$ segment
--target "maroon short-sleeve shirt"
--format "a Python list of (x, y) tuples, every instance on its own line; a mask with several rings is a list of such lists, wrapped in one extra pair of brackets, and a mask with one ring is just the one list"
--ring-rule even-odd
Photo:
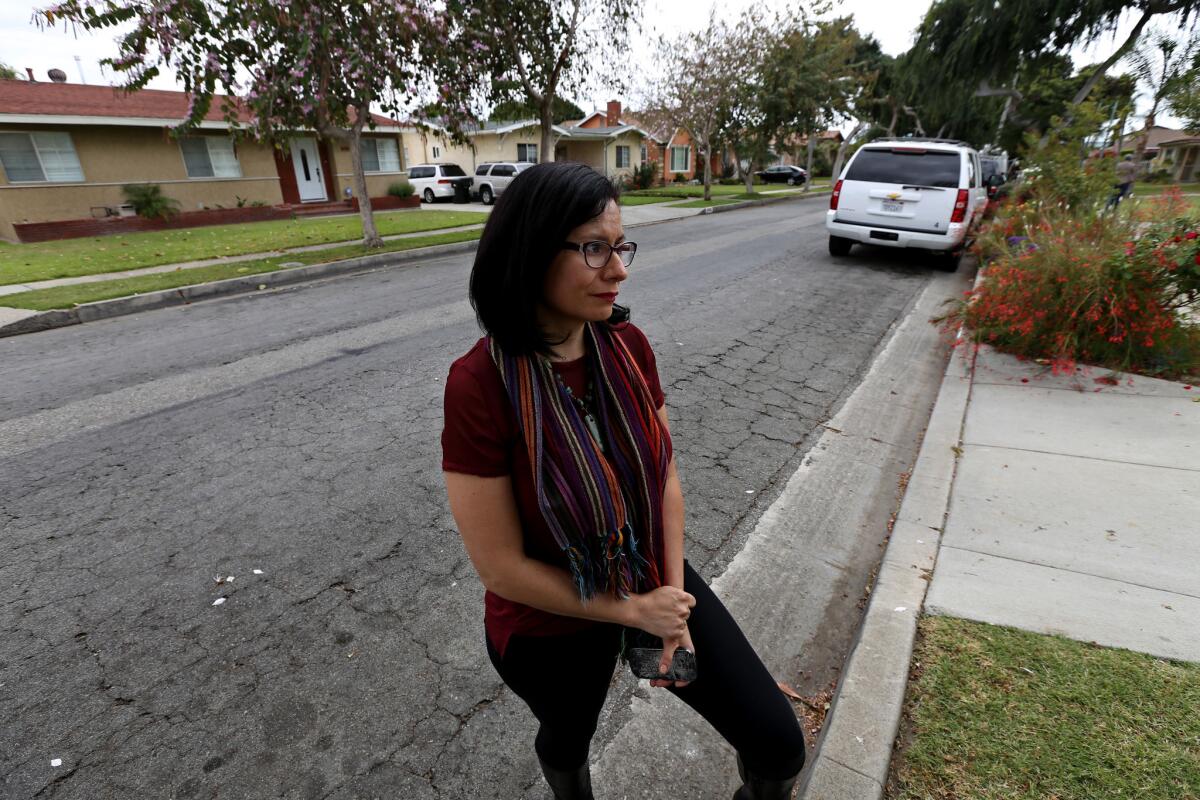
[[(443, 470), (485, 477), (510, 476), (523, 533), (525, 553), (528, 557), (564, 568), (568, 566), (538, 508), (529, 459), (520, 436), (516, 415), (483, 339), (479, 340), (472, 349), (451, 365), (444, 395)], [(489, 591), (485, 593), (485, 628), (494, 646), (502, 655), (510, 637), (515, 634), (539, 636), (573, 632), (598, 624), (590, 620), (554, 614), (503, 598)], [(656, 408), (661, 408), (664, 400), (653, 352), (644, 334), (628, 322), (613, 329), (624, 342), (644, 375)], [(578, 397), (586, 393), (586, 357), (569, 362), (553, 363), (553, 368)], [(672, 447), (667, 436), (667, 451), (669, 459)]]

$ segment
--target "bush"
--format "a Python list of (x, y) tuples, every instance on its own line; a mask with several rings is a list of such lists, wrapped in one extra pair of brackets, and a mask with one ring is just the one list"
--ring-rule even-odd
[(652, 187), (656, 182), (658, 175), (658, 163), (656, 162), (647, 160), (642, 162), (638, 167), (634, 169), (631, 178), (631, 187), (634, 189), (646, 189)]
[(1150, 172), (1144, 179), (1145, 182), (1153, 184), (1168, 184), (1173, 182), (1171, 171), (1168, 169), (1163, 168)]
[(400, 198), (405, 198), (413, 196), (415, 190), (411, 183), (404, 181), (399, 181), (389, 184), (386, 194)]
[(984, 280), (940, 320), (950, 331), (966, 325), (973, 340), (1019, 356), (1048, 360), (1056, 372), (1073, 372), (1077, 362), (1171, 379), (1200, 375), (1200, 326), (1185, 315), (1200, 302), (1200, 224), (1186, 216), (1189, 208), (1177, 190), (1143, 203), (1134, 213), (1111, 215), (1080, 215), (1035, 204), (1009, 204), (981, 234), (978, 244), (988, 268)]
[(680, 172), (676, 172), (673, 179), (675, 183), (685, 183), (687, 179), (684, 173)]
[(123, 194), (138, 216), (154, 219), (170, 219), (179, 213), (179, 202), (163, 194), (161, 187), (155, 184), (129, 184), (122, 187)]

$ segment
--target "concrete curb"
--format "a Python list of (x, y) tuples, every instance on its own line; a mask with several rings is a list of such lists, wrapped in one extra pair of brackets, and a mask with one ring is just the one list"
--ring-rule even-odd
[[(951, 356), (871, 594), (871, 598), (857, 640), (843, 672), (807, 776), (797, 796), (801, 800), (878, 800), (883, 794), (901, 718), (917, 624), (935, 563), (949, 502), (974, 371), (974, 353), (963, 356), (956, 350)], [(977, 287), (983, 272), (976, 276)]]
[(830, 191), (820, 190), (809, 194), (792, 195), (754, 200), (747, 200), (729, 204), (713, 206), (699, 210), (698, 215), (705, 215), (725, 212), (744, 208), (760, 206), (789, 201), (796, 201), (821, 197), (828, 197)]
[[(71, 309), (36, 312), (6, 324), (0, 324), (0, 337), (30, 333), (171, 306), (233, 294), (245, 293), (323, 278), (354, 273), (379, 267), (400, 264), (426, 258), (472, 251), (478, 247), (478, 240), (384, 253), (197, 284), (127, 297), (82, 304)], [(808, 195), (793, 195), (749, 201), (698, 210), (697, 215), (823, 196), (820, 192)], [(669, 219), (630, 224), (632, 228), (689, 218), (692, 214)]]

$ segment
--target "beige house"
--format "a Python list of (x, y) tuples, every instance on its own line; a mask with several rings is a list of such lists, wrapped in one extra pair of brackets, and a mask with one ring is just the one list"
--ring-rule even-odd
[[(349, 145), (298, 132), (286, 151), (231, 136), (217, 103), (194, 135), (176, 139), (169, 131), (186, 117), (189, 97), (181, 92), (146, 90), (128, 94), (112, 87), (52, 82), (0, 80), (0, 239), (17, 240), (16, 224), (105, 218), (129, 213), (121, 186), (133, 183), (155, 183), (185, 211), (255, 205), (297, 206), (340, 203), (353, 192)], [(405, 178), (402, 137), (413, 130), (376, 115), (376, 127), (364, 136), (364, 156), (369, 194), (382, 197), (390, 183)]]
[[(544, 160), (544, 154), (539, 152), (541, 137), (540, 125), (535, 119), (511, 122), (488, 122), (466, 132), (467, 144), (455, 144), (435, 127), (424, 131), (408, 128), (402, 133), (403, 153), (406, 164), (431, 163), (455, 163), (471, 174), (479, 164), (500, 161), (517, 161), (536, 162)], [(554, 161), (569, 160), (587, 164), (603, 174), (616, 179), (630, 175), (650, 155), (643, 146), (650, 142), (650, 136), (635, 125), (615, 121), (610, 125), (597, 125), (595, 121), (604, 121), (604, 112), (597, 112), (584, 120), (552, 126)]]
[(1173, 180), (1180, 183), (1200, 181), (1200, 136), (1183, 136), (1159, 143), (1159, 151), (1151, 165), (1151, 171), (1167, 170)]

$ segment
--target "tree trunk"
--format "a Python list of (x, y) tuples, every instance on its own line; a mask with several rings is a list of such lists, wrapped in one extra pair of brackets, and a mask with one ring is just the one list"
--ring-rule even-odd
[(840, 176), (845, 157), (846, 152), (854, 139), (867, 127), (866, 123), (858, 122), (847, 137), (845, 137), (839, 146), (831, 175), (831, 180), (836, 183)]
[(706, 202), (711, 200), (711, 186), (712, 182), (711, 165), (711, 148), (706, 145), (702, 149), (704, 160), (703, 189), (703, 198)]
[(806, 169), (808, 177), (805, 182), (803, 188), (804, 193), (808, 192), (812, 183), (813, 169), (817, 133), (815, 130), (809, 132), (807, 139), (807, 148)]
[(1135, 45), (1147, 23), (1154, 14), (1154, 10), (1147, 10), (1141, 17), (1122, 46), (1097, 68), (1080, 89), (1072, 100), (1070, 104), (1076, 106), (1085, 101), (1096, 84), (1106, 73), (1109, 68), (1120, 59)]
[[(754, 173), (753, 169), (754, 165), (754, 159), (752, 157), (746, 159), (747, 166), (743, 173), (743, 177), (747, 194), (753, 193), (754, 188), (753, 183)], [(739, 159), (739, 169), (741, 162)]]
[(363, 246), (369, 248), (383, 247), (383, 241), (377, 230), (373, 216), (373, 212), (365, 177), (362, 161), (361, 144), (362, 122), (357, 122), (350, 130), (349, 137), (355, 197), (358, 199), (359, 209), (363, 231)]
[(553, 93), (547, 92), (543, 97), (543, 101), (539, 110), (540, 114), (541, 140), (539, 162), (552, 162), (556, 159), (553, 150), (553, 132), (552, 111)]
[(892, 117), (887, 129), (887, 137), (894, 137), (895, 133), (895, 129), (898, 122), (899, 114), (899, 109), (893, 101), (892, 106)]

